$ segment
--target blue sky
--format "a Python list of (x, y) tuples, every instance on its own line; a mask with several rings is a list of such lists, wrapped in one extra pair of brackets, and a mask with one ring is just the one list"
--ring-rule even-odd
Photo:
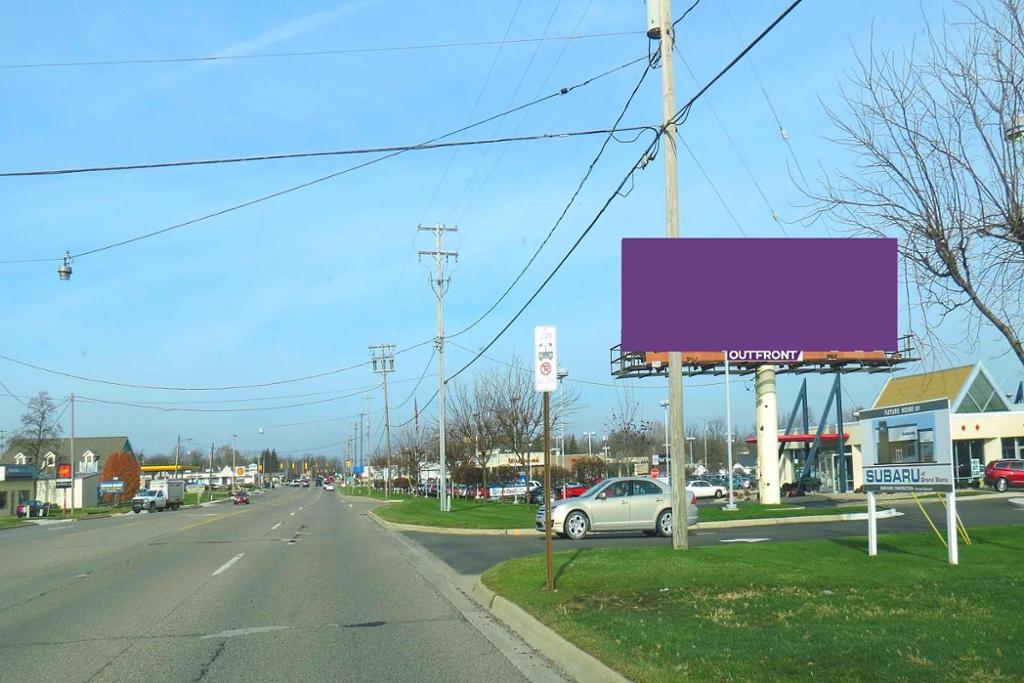
[[(600, 144), (596, 137), (412, 153), (197, 225), (79, 259), (71, 282), (58, 282), (55, 263), (0, 265), (0, 294), (7, 330), (0, 354), (71, 373), (137, 384), (189, 386), (256, 384), (363, 363), (370, 343), (391, 342), (406, 348), (435, 335), (435, 303), (415, 251), (431, 245), (415, 231), (419, 222), (457, 224), (461, 232), (449, 245), (461, 253), (445, 303), (449, 331), (468, 324), (502, 292), (550, 228)], [(213, 62), (1, 70), (3, 140), (0, 169), (11, 170), (154, 161), (415, 143), (605, 71), (647, 52), (642, 2), (563, 0), (547, 0), (423, 3), (368, 0), (364, 2), (240, 3), (8, 2), (0, 35), (0, 64), (303, 51), (476, 41), (582, 33), (636, 31), (624, 36), (547, 43)], [(808, 0), (696, 106), (680, 133), (749, 236), (782, 236), (712, 112), (713, 106), (773, 206), (785, 220), (798, 218), (802, 199), (790, 176), (796, 172), (750, 64), (759, 72), (804, 172), (813, 179), (848, 162), (827, 139), (833, 132), (822, 106), (836, 103), (842, 73), (869, 44), (902, 50), (923, 30), (922, 6), (917, 2)], [(0, 180), (3, 259), (56, 258), (172, 225), (346, 168), (356, 159), (338, 157), (235, 165)], [(211, 401), (163, 407), (224, 409), (335, 400), (287, 409), (239, 412), (167, 412), (97, 403), (79, 405), (76, 430), (82, 434), (127, 433), (146, 452), (166, 452), (179, 434), (206, 445), (238, 435), (241, 450), (272, 446), (285, 453), (346, 440), (363, 398), (337, 398), (377, 383), (367, 366), (301, 384), (200, 394), (121, 388), (72, 380), (0, 361), (0, 379), (20, 398), (41, 390), (123, 402)], [(636, 176), (632, 194), (615, 202), (550, 286), (487, 355), (504, 360), (527, 351), (535, 324), (558, 324), (561, 362), (574, 378), (610, 382), (608, 356), (619, 329), (618, 241), (623, 237), (663, 234), (661, 159)], [(646, 138), (634, 144), (612, 143), (573, 209), (523, 281), (496, 311), (456, 342), (477, 349), (502, 327), (560, 258), (641, 151)], [(785, 2), (704, 0), (679, 27), (680, 50), (702, 83), (780, 12)], [(642, 63), (467, 135), (481, 137), (609, 127), (639, 77)], [(739, 230), (685, 150), (680, 150), (682, 232), (694, 236), (739, 236)], [(574, 431), (601, 430), (616, 401), (616, 389), (583, 385), (583, 407), (571, 420)], [(687, 423), (723, 414), (723, 388), (697, 379), (687, 391)], [(1009, 392), (1023, 374), (991, 332), (984, 333), (980, 355)], [(624, 123), (649, 125), (660, 118), (660, 72), (649, 75)], [(398, 357), (394, 403), (406, 398), (432, 355), (425, 345)], [(660, 418), (661, 385), (657, 379), (634, 383), (647, 417)], [(868, 404), (885, 378), (848, 378), (849, 399)], [(738, 382), (733, 399), (738, 425), (751, 424), (753, 394)], [(0, 428), (15, 429), (22, 406), (0, 397)], [(679, 101), (695, 90), (695, 82), (677, 58)], [(780, 381), (780, 411), (792, 404), (799, 380)], [(681, 296), (680, 311), (710, 303), (708, 291)], [(449, 371), (469, 360), (468, 352), (449, 346)], [(416, 395), (422, 407), (437, 386), (426, 378)], [(810, 385), (821, 403), (828, 379), (814, 378)], [(926, 11), (956, 13), (954, 4), (935, 2)], [(790, 226), (790, 234), (819, 235), (824, 229)], [(396, 423), (410, 418), (411, 401), (393, 415)], [(376, 391), (372, 405), (377, 426), (382, 402)], [(337, 418), (317, 425), (272, 426)]]

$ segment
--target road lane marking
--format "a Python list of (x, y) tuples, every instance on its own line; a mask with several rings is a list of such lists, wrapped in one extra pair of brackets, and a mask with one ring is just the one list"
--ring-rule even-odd
[(725, 543), (735, 543), (739, 542), (752, 543), (770, 541), (770, 538), (737, 538), (735, 539), (721, 539), (720, 542)]
[(246, 553), (239, 553), (230, 560), (223, 565), (212, 574), (212, 576), (216, 576), (222, 573), (228, 569), (242, 558)]
[(282, 522), (279, 522), (273, 526), (271, 530), (275, 530), (281, 526)]
[(210, 639), (228, 638), (256, 634), (285, 630), (293, 628), (289, 626), (263, 626), (261, 627), (256, 627), (228, 630), (217, 633), (205, 635), (201, 638)]
[(354, 504), (349, 503), (348, 506), (351, 508), (355, 507), (352, 505)]
[(301, 506), (297, 509), (300, 511), (304, 509), (304, 506)]
[(294, 516), (296, 514), (295, 512), (291, 512), (290, 515), (290, 516)]

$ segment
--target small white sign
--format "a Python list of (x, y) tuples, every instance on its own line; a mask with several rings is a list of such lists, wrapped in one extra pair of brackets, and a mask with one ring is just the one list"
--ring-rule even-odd
[(539, 392), (552, 392), (558, 390), (557, 337), (556, 326), (536, 326), (534, 335), (535, 343), (535, 389)]

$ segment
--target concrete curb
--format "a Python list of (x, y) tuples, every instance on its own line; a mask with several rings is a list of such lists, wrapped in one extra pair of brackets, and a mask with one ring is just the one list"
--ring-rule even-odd
[[(849, 513), (837, 515), (815, 515), (809, 516), (734, 520), (710, 522), (700, 522), (689, 527), (690, 529), (701, 530), (744, 527), (769, 526), (809, 523), (860, 521), (866, 521), (868, 517), (867, 511), (860, 513)], [(904, 514), (894, 509), (878, 510), (877, 518), (882, 519), (900, 516)]]
[(1011, 498), (1007, 501), (1011, 506), (1024, 509), (1024, 497), (1019, 498)]
[(396, 523), (385, 520), (377, 515), (372, 511), (366, 513), (378, 523), (386, 528), (401, 531), (407, 531), (455, 535), (486, 536), (515, 536), (536, 535), (542, 533), (532, 528), (518, 529), (490, 529), (456, 528), (437, 527), (408, 524)]
[(529, 645), (557, 664), (576, 681), (619, 683), (628, 683), (629, 680), (588, 653), (582, 650), (534, 617), (515, 603), (491, 591), (478, 578), (470, 589), (470, 597), (486, 608), (499, 620), (516, 633)]
[[(836, 515), (818, 515), (798, 517), (747, 519), (710, 522), (700, 522), (687, 528), (697, 530), (783, 525), (807, 523), (859, 521), (867, 521), (867, 512)], [(384, 527), (392, 530), (427, 533), (470, 536), (539, 536), (542, 532), (532, 528), (516, 529), (483, 529), (435, 527), (389, 522), (371, 511), (366, 514)], [(882, 519), (904, 515), (894, 509), (879, 510), (877, 517)]]
[(0, 526), (0, 531), (10, 529), (21, 528), (29, 526), (40, 526), (33, 522), (20, 522), (12, 525)]

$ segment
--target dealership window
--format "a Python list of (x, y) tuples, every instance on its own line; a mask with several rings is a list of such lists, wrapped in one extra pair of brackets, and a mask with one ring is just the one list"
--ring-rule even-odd
[(1002, 459), (1024, 459), (1024, 437), (1002, 437)]
[[(984, 459), (984, 440), (955, 440), (954, 445), (954, 472), (955, 478), (967, 480), (980, 477), (980, 472), (983, 467)], [(976, 464), (971, 463), (976, 460)]]
[(30, 490), (20, 490), (16, 493), (18, 493), (18, 504), (22, 504), (26, 502), (30, 499)]
[(7, 499), (7, 491), (0, 491), (0, 510), (6, 510), (8, 502)]
[(27, 456), (19, 452), (14, 458), (15, 464), (20, 465), (24, 465), (28, 464), (28, 460)]
[(957, 410), (958, 413), (991, 412), (1006, 410), (996, 388), (994, 388), (984, 374), (979, 372), (975, 377)]

